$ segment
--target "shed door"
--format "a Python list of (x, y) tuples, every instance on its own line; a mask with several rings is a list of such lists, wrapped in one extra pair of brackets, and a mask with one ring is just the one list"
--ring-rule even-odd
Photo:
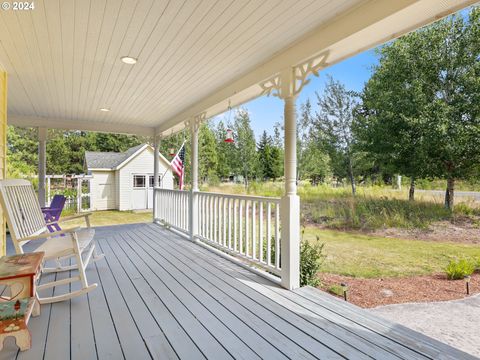
[(147, 202), (148, 184), (147, 182), (149, 177), (145, 174), (133, 174), (132, 177), (132, 209), (134, 210), (147, 209)]
[(93, 186), (91, 191), (93, 192), (92, 196), (94, 200), (93, 206), (95, 210), (106, 210), (115, 208), (115, 177), (114, 173), (110, 172), (95, 172), (92, 182), (96, 185)]

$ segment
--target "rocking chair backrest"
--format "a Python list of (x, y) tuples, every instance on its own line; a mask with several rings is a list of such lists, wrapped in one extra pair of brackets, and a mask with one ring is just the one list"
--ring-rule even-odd
[(10, 180), (4, 180), (0, 181), (0, 201), (6, 216), (8, 227), (17, 253), (23, 253), (21, 243), (24, 238), (41, 234), (48, 231), (45, 222), (44, 217), (39, 204), (38, 199), (33, 187), (29, 181), (18, 179), (12, 179)]
[(66, 200), (65, 196), (57, 194), (55, 194), (51, 202), (50, 207), (52, 209), (58, 209), (62, 210), (65, 204)]

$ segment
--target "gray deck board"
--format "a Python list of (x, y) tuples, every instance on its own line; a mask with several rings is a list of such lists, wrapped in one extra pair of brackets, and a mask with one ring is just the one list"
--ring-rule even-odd
[[(298, 344), (313, 355), (322, 354), (326, 357), (337, 358), (341, 357), (327, 346), (322, 345), (320, 338), (328, 339), (334, 343), (338, 340), (327, 333), (315, 327), (311, 327), (299, 318), (292, 319), (286, 316), (292, 323), (283, 318), (283, 314), (290, 315), (289, 311), (281, 308), (274, 302), (270, 302), (269, 299), (254, 291), (233, 277), (213, 266), (206, 260), (201, 268), (197, 263), (202, 256), (187, 257), (176, 246), (164, 248), (154, 243), (150, 243), (151, 249), (158, 249), (157, 251), (172, 255), (167, 257), (173, 261), (178, 258), (184, 261), (177, 260), (178, 267), (183, 268), (186, 273), (190, 270), (189, 275), (192, 279), (196, 279), (200, 282), (208, 282), (216, 287), (219, 300), (224, 302), (230, 299), (229, 303), (233, 303), (245, 311), (236, 312), (236, 307), (229, 308), (238, 316), (244, 318), (247, 323), (256, 324), (261, 321), (268, 327), (259, 335), (269, 337), (271, 332), (277, 332), (288, 335), (297, 345), (290, 344), (294, 349)], [(350, 348), (348, 344), (338, 341), (337, 343), (344, 350)], [(365, 357), (352, 347), (353, 353), (360, 359)], [(308, 333), (302, 332), (298, 327), (307, 326)], [(291, 325), (297, 320), (301, 320), (296, 323), (297, 327)], [(313, 337), (318, 334), (317, 341)]]
[[(269, 304), (259, 311), (263, 316), (268, 315), (270, 309), (274, 309), (276, 314), (282, 318), (290, 321), (284, 330), (287, 336), (294, 337), (296, 328), (293, 324), (301, 328), (310, 325), (308, 335), (311, 336), (317, 332), (322, 331), (321, 335), (317, 337), (317, 345), (315, 354), (321, 354), (326, 357), (328, 353), (319, 345), (324, 342), (339, 354), (343, 356), (354, 356), (359, 359), (371, 356), (380, 356), (384, 359), (399, 358), (390, 353), (385, 351), (377, 345), (360, 338), (353, 332), (349, 334), (343, 329), (338, 327), (335, 323), (327, 321), (314, 313), (305, 309), (300, 308), (296, 304), (287, 302), (276, 295), (276, 302), (271, 299), (272, 293), (260, 284), (267, 284), (275, 288), (282, 289), (267, 280), (244, 269), (240, 270), (235, 268), (236, 266), (227, 260), (220, 260), (216, 265), (216, 269), (209, 264), (210, 255), (208, 250), (200, 248), (194, 244), (179, 241), (172, 249), (185, 246), (187, 247), (194, 246), (189, 261), (193, 263), (205, 260), (200, 264), (205, 267), (199, 273), (204, 273), (209, 267), (213, 274), (226, 279), (226, 283), (234, 283), (234, 287), (252, 295), (258, 304)], [(308, 343), (305, 335), (299, 343), (303, 346)], [(228, 277), (232, 273), (230, 265), (234, 266), (233, 276)], [(154, 242), (150, 241), (151, 246), (159, 246)], [(248, 281), (251, 274), (254, 282)], [(350, 338), (348, 343), (341, 339)], [(243, 283), (241, 279), (246, 280), (248, 284)], [(270, 317), (268, 322), (273, 323)], [(256, 289), (251, 289), (252, 285)]]
[[(361, 309), (308, 287), (292, 291), (288, 291), (269, 281), (206, 249), (156, 225), (150, 223), (97, 228), (96, 239), (100, 250), (105, 253), (106, 258), (88, 267), (87, 274), (90, 283), (98, 282), (98, 288), (86, 295), (66, 302), (42, 306), (41, 317), (32, 318), (29, 325), (33, 336), (32, 349), (26, 352), (18, 352), (14, 341), (9, 341), (0, 353), (0, 360), (63, 359), (209, 359), (280, 359), (284, 358), (297, 359), (435, 359), (474, 358), (459, 351), (406, 328), (383, 320)], [(79, 288), (79, 283), (55, 288), (55, 295)], [(60, 279), (69, 273), (44, 276), (41, 281)]]
[[(100, 359), (124, 359), (124, 356), (114, 323), (110, 312), (107, 300), (101, 287), (100, 287), (87, 294), (91, 305), (90, 307), (92, 323), (96, 343), (97, 357)], [(90, 272), (88, 279), (90, 283), (96, 283), (101, 286), (100, 280), (98, 274), (98, 269), (95, 264), (89, 266), (95, 271)]]
[[(216, 341), (210, 331), (215, 331), (214, 324), (203, 324), (191, 311), (173, 291), (166, 286), (163, 279), (164, 274), (162, 272), (158, 273), (163, 277), (158, 276), (138, 254), (127, 251), (130, 259), (156, 294), (162, 301), (175, 318), (176, 320), (188, 334), (206, 357), (222, 359), (230, 359), (232, 357), (224, 347), (223, 345)], [(123, 241), (119, 241), (117, 245), (125, 250)]]
[[(155, 261), (179, 280), (196, 298), (200, 303), (208, 304), (209, 311), (211, 311), (229, 328), (234, 332), (233, 339), (237, 337), (246, 344), (261, 357), (271, 356), (280, 359), (285, 357), (284, 353), (288, 356), (300, 359), (314, 358), (313, 355), (306, 352), (301, 349), (296, 350), (296, 348), (290, 339), (279, 332), (273, 333), (271, 326), (261, 320), (241, 307), (239, 303), (222, 293), (210, 283), (206, 281), (199, 275), (183, 264), (178, 267), (174, 267), (174, 258), (170, 256), (168, 260), (159, 254), (154, 252), (155, 256)], [(151, 248), (147, 247), (144, 242), (138, 242), (133, 237), (130, 239), (136, 243), (129, 243), (133, 252), (136, 247), (141, 248), (146, 252), (151, 252)]]
[(204, 357), (199, 349), (176, 320), (164, 304), (158, 295), (156, 294), (130, 260), (128, 255), (124, 253), (119, 247), (114, 247), (113, 252), (107, 252), (105, 256), (116, 257), (124, 270), (135, 289), (141, 297), (143, 301), (147, 304), (150, 311), (157, 324), (161, 325), (162, 329), (176, 353), (181, 358), (190, 359), (199, 359)]
[[(60, 360), (70, 357), (70, 301), (66, 301), (57, 304), (51, 307), (50, 319), (48, 329), (47, 339), (45, 347), (45, 359)], [(53, 296), (61, 295), (68, 292), (70, 288), (70, 284), (54, 287)], [(70, 275), (70, 271), (58, 273), (56, 279), (58, 280), (67, 279)]]
[(338, 316), (348, 318), (369, 329), (378, 333), (382, 333), (386, 336), (400, 343), (413, 345), (420, 351), (426, 351), (432, 354), (439, 359), (456, 359), (460, 356), (465, 356), (465, 354), (452, 351), (451, 347), (427, 336), (421, 333), (416, 332), (402, 325), (394, 323), (388, 320), (364, 311), (358, 311), (358, 307), (350, 303), (341, 301), (331, 295), (308, 286), (295, 290), (295, 293), (300, 295), (310, 300), (316, 304), (333, 312)]
[[(128, 298), (127, 305), (131, 314), (134, 318), (137, 324), (141, 324), (138, 329), (152, 357), (163, 355), (167, 359), (178, 359), (177, 355), (160, 328), (146, 305), (127, 276), (127, 275), (115, 256), (107, 256), (106, 260), (111, 270), (115, 275), (115, 281), (124, 298)], [(99, 246), (103, 252), (112, 255), (113, 253), (106, 241), (102, 241)]]
[[(72, 327), (71, 328), (71, 359), (75, 360), (96, 359), (96, 348), (90, 310), (90, 302), (87, 294), (71, 300), (70, 314)], [(80, 282), (71, 283), (71, 290), (74, 291), (79, 290), (81, 286)], [(93, 270), (90, 266), (87, 271), (87, 278)], [(79, 272), (75, 271), (75, 275)]]

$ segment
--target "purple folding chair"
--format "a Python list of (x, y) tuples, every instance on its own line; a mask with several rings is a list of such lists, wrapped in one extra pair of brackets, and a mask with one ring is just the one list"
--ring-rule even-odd
[(56, 194), (53, 198), (51, 202), (50, 207), (42, 207), (42, 212), (44, 216), (47, 227), (50, 232), (60, 231), (61, 229), (57, 222), (59, 221), (61, 214), (65, 204), (66, 200), (65, 196)]

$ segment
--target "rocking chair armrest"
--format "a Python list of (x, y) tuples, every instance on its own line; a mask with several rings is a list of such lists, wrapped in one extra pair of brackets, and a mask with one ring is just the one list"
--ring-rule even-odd
[(72, 234), (77, 232), (81, 230), (81, 227), (75, 227), (71, 228), (65, 229), (58, 231), (52, 232), (48, 232), (41, 234), (33, 236), (31, 236), (19, 239), (19, 241), (28, 241), (44, 239), (53, 237), (65, 234)]

